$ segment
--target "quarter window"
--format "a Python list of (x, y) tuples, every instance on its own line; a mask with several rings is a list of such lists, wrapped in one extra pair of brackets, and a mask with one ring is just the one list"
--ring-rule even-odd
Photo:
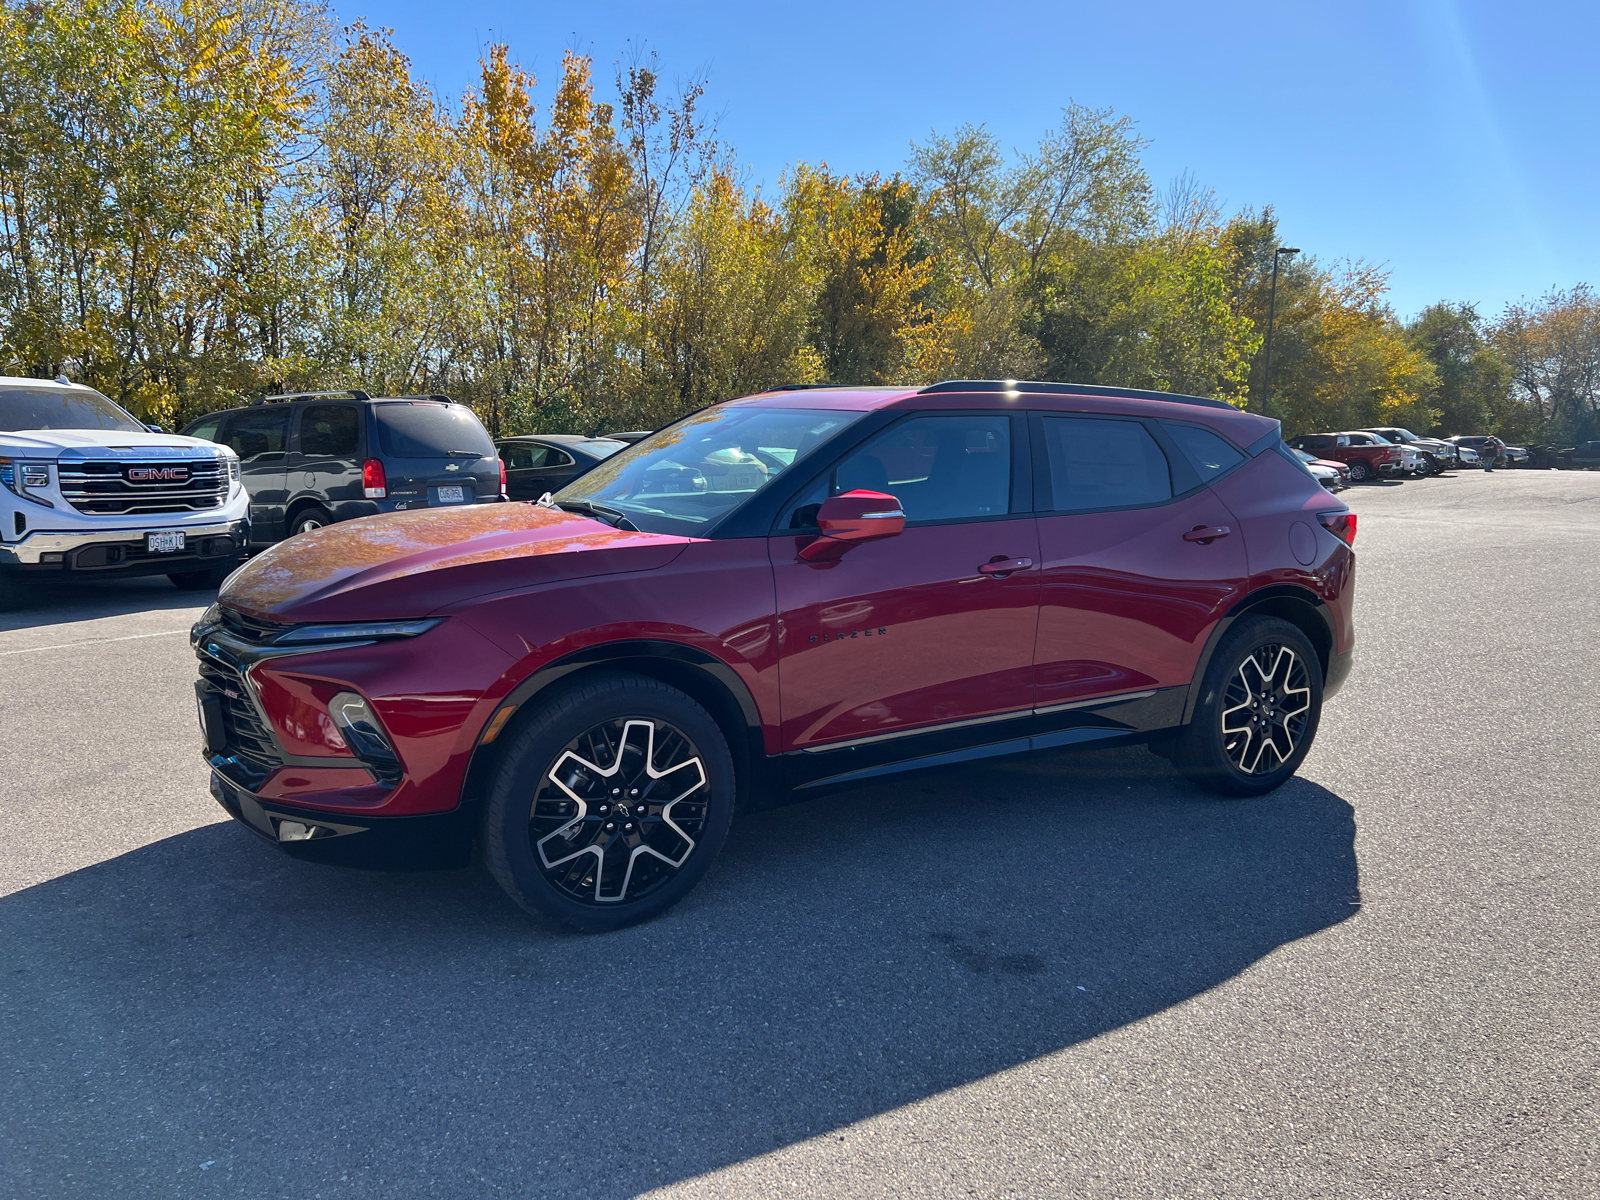
[(1243, 461), (1244, 454), (1222, 437), (1209, 430), (1186, 424), (1163, 422), (1164, 428), (1199, 476), (1202, 482), (1207, 482)]
[(1156, 504), (1172, 498), (1170, 467), (1160, 447), (1140, 422), (1128, 420), (1046, 416), (1042, 419), (1053, 494), (1053, 508), (1057, 511), (1111, 509)]

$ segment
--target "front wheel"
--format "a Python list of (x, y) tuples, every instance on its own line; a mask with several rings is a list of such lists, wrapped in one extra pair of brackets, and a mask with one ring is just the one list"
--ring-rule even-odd
[(609, 672), (557, 687), (508, 739), (485, 806), (483, 845), (487, 866), (506, 892), (523, 908), (587, 933), (614, 930), (654, 917), (690, 892), (719, 852), (733, 816), (735, 784), (731, 755), (719, 726), (701, 706), (679, 690), (644, 676)]
[(1349, 475), (1351, 483), (1358, 483), (1365, 482), (1371, 475), (1371, 470), (1367, 463), (1358, 460), (1349, 464)]
[(1296, 772), (1314, 740), (1320, 718), (1323, 684), (1320, 662), (1308, 639), (1297, 627), (1276, 617), (1245, 617), (1224, 636), (1206, 670), (1192, 718), (1177, 739), (1174, 762), (1190, 780), (1212, 791), (1231, 796), (1255, 796), (1277, 788)]

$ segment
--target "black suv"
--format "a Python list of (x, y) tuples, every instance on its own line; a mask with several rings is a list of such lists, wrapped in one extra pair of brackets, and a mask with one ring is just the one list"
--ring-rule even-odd
[(382, 512), (502, 501), (505, 477), (492, 440), (472, 410), (441, 395), (373, 398), (361, 390), (262, 397), (245, 408), (205, 415), (182, 429), (183, 434), (231, 446), (239, 456), (243, 481), (249, 493), (253, 543), (271, 543), (293, 534), (340, 521)]

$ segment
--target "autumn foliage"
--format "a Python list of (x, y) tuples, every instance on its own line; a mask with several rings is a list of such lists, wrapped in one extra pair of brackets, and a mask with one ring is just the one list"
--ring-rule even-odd
[(434, 96), (384, 30), (333, 26), (309, 0), (42, 0), (0, 7), (0, 372), (50, 377), (64, 370), (166, 426), (267, 391), (362, 386), (375, 393), (445, 393), (473, 404), (495, 432), (652, 427), (710, 402), (783, 382), (914, 383), (954, 377), (1019, 377), (1172, 389), (1224, 398), (1282, 418), (1291, 430), (1399, 422), (1420, 431), (1461, 422), (1518, 434), (1577, 432), (1596, 421), (1600, 320), (1588, 289), (1556, 294), (1487, 323), (1468, 305), (1439, 305), (1404, 327), (1385, 303), (1385, 273), (1360, 262), (1330, 269), (1306, 253), (1280, 277), (1270, 395), (1262, 371), (1268, 276), (1279, 236), (1271, 209), (1224, 216), (1209, 193), (1185, 179), (1159, 194), (1141, 166), (1142, 142), (1129, 118), (1072, 104), (1032, 150), (1010, 155), (986, 129), (969, 126), (914, 146), (898, 170), (853, 178), (801, 163), (768, 192), (750, 186), (703, 111), (702, 81), (667, 92), (653, 57), (638, 57), (599, 78), (590, 58), (568, 52), (543, 110), (538, 85), (503, 44), (487, 48), (476, 85), (459, 99)]

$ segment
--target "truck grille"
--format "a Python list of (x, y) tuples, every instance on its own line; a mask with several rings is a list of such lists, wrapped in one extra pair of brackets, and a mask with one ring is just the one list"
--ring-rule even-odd
[(227, 498), (230, 477), (224, 460), (218, 458), (133, 461), (123, 460), (64, 462), (58, 466), (60, 489), (65, 499), (81, 514), (173, 513), (219, 508)]
[(229, 750), (235, 756), (266, 771), (276, 768), (282, 761), (269, 730), (262, 722), (239, 672), (208, 657), (200, 657), (200, 674), (203, 681), (217, 693), (221, 703)]

